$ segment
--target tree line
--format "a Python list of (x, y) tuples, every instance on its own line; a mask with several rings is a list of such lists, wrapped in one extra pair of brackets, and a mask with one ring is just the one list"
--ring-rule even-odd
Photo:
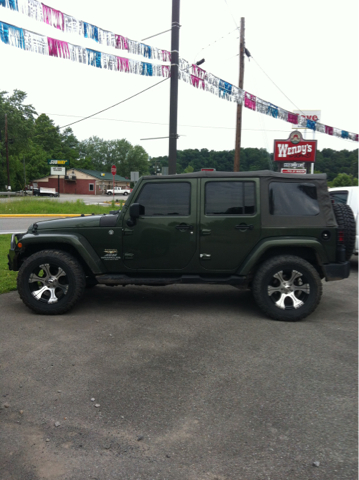
[[(5, 113), (7, 117), (10, 182), (12, 190), (19, 190), (32, 181), (50, 174), (48, 159), (70, 160), (70, 167), (109, 172), (114, 163), (117, 167), (117, 174), (129, 179), (131, 171), (138, 171), (140, 175), (160, 173), (168, 164), (168, 156), (151, 158), (141, 146), (132, 144), (125, 139), (105, 140), (95, 136), (79, 142), (70, 127), (61, 131), (46, 114), (38, 115), (34, 107), (26, 102), (26, 93), (16, 89), (12, 94), (0, 91), (0, 192), (7, 184), (7, 173), (5, 139)], [(324, 149), (317, 152), (315, 171), (326, 173), (331, 184), (357, 184), (358, 160), (358, 151)], [(177, 159), (177, 173), (197, 171), (203, 168), (214, 168), (218, 171), (233, 171), (234, 150), (216, 151), (205, 149), (178, 150)], [(240, 154), (240, 171), (277, 170), (272, 154), (262, 148), (242, 148)]]
[[(336, 151), (329, 148), (317, 151), (315, 166), (315, 173), (326, 173), (330, 185), (340, 175), (341, 181), (352, 182), (348, 184), (358, 185), (358, 150), (350, 151), (346, 150)], [(222, 151), (210, 151), (206, 149), (190, 149), (177, 152), (177, 173), (197, 171), (203, 168), (214, 168), (218, 171), (233, 171), (234, 157), (234, 150)], [(277, 166), (273, 159), (273, 153), (269, 153), (265, 148), (241, 148), (240, 153), (240, 171), (272, 170), (277, 171)], [(151, 159), (151, 164), (157, 169), (164, 166), (168, 166), (168, 156), (162, 156)]]

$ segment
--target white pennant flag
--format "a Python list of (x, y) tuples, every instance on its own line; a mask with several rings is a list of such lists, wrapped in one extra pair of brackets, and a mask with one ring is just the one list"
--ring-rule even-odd
[(24, 30), (25, 49), (32, 52), (39, 53), (45, 55), (49, 55), (49, 50), (48, 46), (47, 37), (36, 34), (35, 33)]

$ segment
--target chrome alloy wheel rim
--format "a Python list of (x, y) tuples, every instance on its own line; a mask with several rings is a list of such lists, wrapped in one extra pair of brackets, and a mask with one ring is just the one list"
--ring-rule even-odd
[(310, 293), (310, 286), (300, 272), (295, 270), (290, 270), (284, 271), (282, 270), (274, 274), (268, 286), (268, 295), (279, 309), (297, 309), (303, 306)]
[(32, 296), (37, 300), (49, 304), (57, 303), (63, 296), (67, 294), (69, 286), (66, 272), (61, 268), (56, 265), (52, 265), (48, 264), (41, 264), (30, 274), (28, 282), (29, 282)]

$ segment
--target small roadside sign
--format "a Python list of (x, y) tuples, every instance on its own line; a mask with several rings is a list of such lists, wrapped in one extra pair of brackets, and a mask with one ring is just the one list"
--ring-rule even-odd
[(50, 167), (51, 175), (65, 176), (66, 172), (66, 168), (64, 167)]
[(112, 165), (111, 170), (112, 175), (116, 176), (114, 175), (116, 175), (116, 169), (117, 171), (116, 166), (117, 165)]
[(50, 159), (52, 160), (47, 160), (48, 164), (48, 165), (57, 166), (69, 166), (69, 160), (60, 160)]
[(281, 173), (287, 173), (302, 174), (306, 174), (306, 169), (296, 169), (282, 168), (281, 171)]

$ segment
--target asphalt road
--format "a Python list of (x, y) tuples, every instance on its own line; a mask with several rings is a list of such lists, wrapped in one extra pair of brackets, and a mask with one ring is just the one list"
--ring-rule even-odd
[(325, 284), (321, 304), (307, 320), (295, 324), (272, 321), (263, 316), (248, 293), (227, 286), (97, 287), (86, 291), (85, 296), (69, 314), (50, 318), (33, 314), (23, 305), (16, 291), (1, 296), (1, 399), (0, 462), (1, 480), (82, 480), (86, 479), (165, 480), (337, 480), (357, 480), (357, 310), (358, 261), (353, 257), (350, 279)]

